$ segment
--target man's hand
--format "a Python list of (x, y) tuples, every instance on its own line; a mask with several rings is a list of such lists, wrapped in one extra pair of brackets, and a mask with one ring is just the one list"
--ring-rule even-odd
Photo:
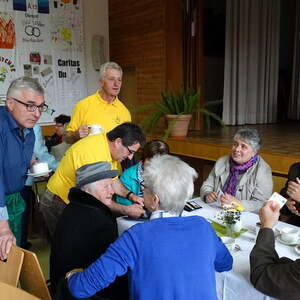
[(78, 130), (78, 131), (79, 138), (81, 138), (85, 137), (89, 135), (89, 130), (88, 125), (81, 125)]
[(287, 191), (288, 196), (294, 200), (295, 201), (300, 202), (300, 181), (298, 177), (297, 176), (296, 181), (289, 181)]
[(38, 162), (38, 159), (35, 157), (33, 157), (30, 162), (30, 168), (36, 163)]
[(205, 196), (205, 199), (206, 203), (211, 203), (217, 201), (217, 194), (214, 192), (212, 192), (208, 194)]
[(260, 209), (259, 214), (261, 225), (262, 228), (273, 228), (276, 224), (278, 220), (280, 213), (280, 206), (277, 202), (273, 201), (267, 201), (265, 205)]
[(16, 244), (16, 240), (8, 225), (8, 221), (0, 221), (0, 259), (3, 260), (7, 259), (8, 253), (10, 252), (11, 246)]
[(138, 204), (134, 204), (126, 206), (125, 210), (125, 214), (132, 218), (137, 218), (141, 217), (141, 215), (145, 213), (145, 210), (144, 210), (142, 205)]
[(143, 206), (144, 204), (144, 198), (140, 197), (139, 196), (134, 194), (130, 194), (129, 199), (130, 200), (135, 203), (139, 204)]
[(292, 199), (288, 199), (286, 203), (286, 205), (290, 211), (294, 214), (298, 216), (300, 216), (300, 213), (296, 207), (296, 201), (295, 201)]
[(82, 138), (88, 135), (89, 133), (89, 129), (87, 125), (81, 125), (78, 130), (74, 131), (69, 131), (69, 130), (64, 132), (63, 136), (63, 140), (67, 143), (69, 144), (73, 144)]

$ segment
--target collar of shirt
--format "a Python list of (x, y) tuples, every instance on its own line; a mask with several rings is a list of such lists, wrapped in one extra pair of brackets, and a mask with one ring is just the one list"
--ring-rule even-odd
[(12, 116), (10, 112), (8, 111), (7, 107), (3, 108), (5, 109), (7, 113), (6, 114), (7, 119), (8, 123), (8, 126), (11, 131), (17, 131), (19, 130), (23, 132), (23, 136), (26, 137), (26, 135), (30, 133), (31, 130), (27, 128), (21, 129), (20, 128), (16, 121), (15, 120)]
[(164, 210), (158, 210), (153, 212), (152, 211), (150, 218), (150, 220), (161, 218), (174, 217), (178, 217), (178, 215), (176, 214), (172, 214), (168, 212), (162, 211)]
[(111, 105), (117, 105), (118, 100), (119, 102), (118, 97), (114, 97), (116, 98), (110, 103), (109, 103), (101, 97), (100, 91), (101, 90), (97, 91), (97, 95), (100, 102), (104, 103), (102, 104)]

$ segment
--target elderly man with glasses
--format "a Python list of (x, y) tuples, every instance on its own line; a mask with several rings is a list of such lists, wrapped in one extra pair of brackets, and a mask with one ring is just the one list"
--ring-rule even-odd
[(19, 244), (21, 237), (21, 218), (25, 208), (25, 203), (20, 194), (25, 184), (27, 171), (30, 166), (32, 157), (35, 138), (34, 133), (32, 129), (41, 116), (41, 113), (47, 109), (44, 99), (44, 90), (38, 82), (31, 78), (26, 77), (22, 77), (13, 81), (8, 88), (6, 99), (6, 106), (0, 107), (0, 259), (5, 259), (10, 250), (12, 244), (16, 243)]
[[(69, 202), (68, 197), (69, 190), (76, 185), (75, 177), (75, 173), (77, 169), (84, 165), (100, 161), (105, 161), (111, 163), (113, 168), (117, 170), (117, 164), (127, 158), (131, 159), (133, 156), (145, 142), (145, 137), (139, 126), (135, 124), (127, 122), (116, 127), (108, 133), (104, 133), (88, 136), (72, 145), (67, 151), (61, 161), (56, 171), (48, 182), (47, 188), (40, 202), (41, 211), (43, 215), (52, 240), (58, 219), (64, 209)], [(115, 193), (132, 201), (135, 204), (128, 206), (119, 204), (113, 201), (109, 208), (115, 212), (133, 217), (139, 217), (144, 213), (143, 206), (143, 199), (125, 188), (118, 178), (113, 179), (113, 188)]]

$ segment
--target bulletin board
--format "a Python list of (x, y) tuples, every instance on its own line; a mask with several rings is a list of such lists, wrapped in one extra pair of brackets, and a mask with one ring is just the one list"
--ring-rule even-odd
[(48, 123), (53, 121), (54, 117), (62, 113), (70, 115), (76, 102), (87, 95), (85, 60), (83, 29), (83, 12), (81, 0), (0, 0), (0, 100), (5, 100), (7, 89), (11, 81), (21, 76), (29, 76), (38, 80), (45, 90), (45, 100), (49, 108), (41, 117), (39, 123)]

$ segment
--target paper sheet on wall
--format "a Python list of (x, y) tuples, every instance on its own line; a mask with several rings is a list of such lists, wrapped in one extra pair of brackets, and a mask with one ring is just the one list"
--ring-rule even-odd
[(80, 0), (62, 0), (58, 1), (38, 0), (0, 0), (0, 31), (2, 38), (0, 42), (0, 100), (5, 98), (6, 91), (11, 81), (19, 76), (29, 76), (37, 79), (45, 89), (45, 100), (49, 107), (48, 111), (44, 113), (40, 119), (39, 123), (52, 122), (54, 117), (62, 113), (70, 115), (76, 102), (87, 95), (86, 80), (84, 74), (86, 73), (85, 64), (83, 30), (83, 14)]

